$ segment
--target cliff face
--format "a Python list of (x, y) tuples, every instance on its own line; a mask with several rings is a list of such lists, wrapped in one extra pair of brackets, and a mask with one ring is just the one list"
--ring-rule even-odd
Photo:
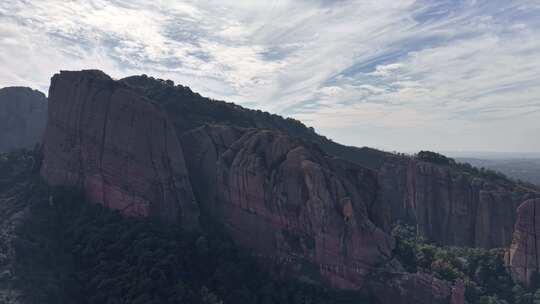
[[(388, 232), (397, 220), (417, 226), (420, 233), (429, 239), (443, 245), (475, 246), (488, 248), (509, 246), (515, 220), (515, 209), (527, 196), (528, 190), (516, 190), (515, 183), (488, 179), (469, 174), (458, 168), (419, 161), (409, 157), (401, 157), (373, 149), (349, 147), (335, 143), (319, 135), (298, 121), (291, 119), (284, 119), (276, 115), (247, 109), (229, 103), (207, 99), (183, 86), (175, 86), (171, 81), (162, 81), (144, 76), (133, 76), (120, 81), (139, 93), (155, 101), (167, 114), (175, 126), (179, 135), (205, 124), (222, 125), (250, 128), (260, 128), (274, 130), (315, 143), (327, 154), (343, 158), (359, 165), (377, 171), (377, 201), (372, 209), (372, 220), (380, 227)], [(184, 145), (184, 149), (190, 149), (189, 145)]]
[(44, 94), (29, 88), (19, 87), (9, 87), (0, 89), (0, 152), (6, 152), (13, 149), (24, 148), (30, 148), (34, 145), (40, 142), (45, 128), (47, 117), (47, 101)]
[(394, 158), (385, 162), (378, 171), (378, 178), (380, 189), (376, 215), (378, 216), (377, 222), (387, 229), (396, 221), (401, 221), (417, 225), (419, 233), (429, 239), (443, 245), (451, 245), (488, 248), (509, 246), (512, 236), (516, 207), (527, 198), (527, 191), (516, 190), (513, 185), (507, 185), (474, 176), (447, 166), (433, 164), (408, 158)]
[[(264, 258), (289, 260), (297, 264), (309, 264), (301, 272), (314, 270), (332, 285), (343, 288), (356, 288), (365, 285), (365, 275), (371, 271), (371, 267), (384, 263), (391, 258), (393, 240), (368, 219), (369, 209), (375, 200), (376, 176), (372, 171), (328, 157), (314, 147), (305, 146), (302, 142), (272, 131), (232, 129), (224, 127), (204, 127), (188, 133), (181, 138), (186, 150), (187, 163), (194, 180), (201, 181), (194, 184), (195, 192), (201, 194), (200, 201), (205, 211), (224, 225), (238, 242), (261, 253)], [(199, 164), (212, 164), (205, 168)]]
[(539, 246), (540, 228), (540, 199), (530, 199), (521, 204), (517, 210), (517, 220), (515, 226), (512, 243), (509, 249), (506, 253), (506, 263), (514, 280), (523, 283), (527, 286), (530, 286), (532, 275), (540, 273), (540, 250)]
[[(185, 227), (198, 227), (199, 209), (202, 219), (220, 223), (239, 245), (249, 249), (261, 259), (286, 265), (286, 273), (308, 281), (321, 282), (342, 289), (371, 290), (382, 303), (458, 303), (463, 297), (460, 289), (426, 274), (405, 272), (393, 256), (394, 240), (388, 233), (393, 222), (403, 220), (418, 224), (421, 232), (445, 243), (476, 242), (476, 238), (465, 234), (472, 229), (476, 231), (471, 214), (485, 207), (487, 219), (491, 220), (490, 199), (475, 199), (484, 190), (496, 193), (484, 186), (452, 174), (449, 169), (408, 159), (399, 161), (381, 161), (384, 155), (372, 155), (365, 160), (377, 170), (327, 155), (329, 145), (319, 147), (323, 139), (316, 141), (296, 139), (290, 135), (304, 134), (304, 130), (292, 121), (277, 127), (279, 119), (259, 113), (261, 120), (251, 117), (251, 112), (233, 105), (220, 103), (214, 109), (212, 101), (206, 100), (202, 106), (192, 100), (186, 103), (175, 98), (184, 91), (189, 101), (195, 94), (167, 85), (148, 90), (146, 79), (142, 84), (131, 80), (116, 81), (99, 71), (62, 72), (53, 77), (49, 97), (49, 120), (44, 141), (44, 157), (41, 174), (50, 185), (79, 186), (91, 200), (136, 216), (156, 216), (170, 222), (179, 222)], [(498, 230), (499, 222), (483, 226)], [(453, 227), (462, 229), (452, 235)], [(235, 124), (235, 116), (239, 117), (241, 123)], [(218, 123), (222, 125), (203, 125), (207, 123)], [(506, 199), (502, 196), (495, 203)]]
[(153, 215), (170, 222), (180, 221), (188, 227), (196, 227), (198, 223), (198, 208), (194, 198), (187, 174), (182, 151), (173, 128), (160, 110), (149, 101), (118, 84), (100, 71), (84, 71), (82, 72), (62, 72), (52, 78), (49, 96), (49, 119), (44, 140), (44, 157), (41, 174), (50, 185), (79, 186), (92, 201), (103, 203), (107, 207), (121, 210), (125, 215)]
[(344, 289), (370, 290), (381, 303), (458, 303), (464, 298), (459, 289), (453, 289), (450, 284), (421, 273), (406, 273), (393, 257), (394, 241), (390, 236), (374, 224), (370, 217), (376, 201), (377, 187), (376, 172), (345, 161), (328, 156), (313, 145), (273, 131), (219, 126), (204, 126), (185, 133), (180, 137), (185, 150), (186, 161), (203, 214), (220, 223), (239, 244), (252, 250), (263, 260), (279, 261), (294, 276), (324, 282), (331, 286)]

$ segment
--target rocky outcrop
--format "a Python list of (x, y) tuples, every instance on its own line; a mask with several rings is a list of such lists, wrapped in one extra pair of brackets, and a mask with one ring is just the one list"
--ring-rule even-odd
[[(377, 192), (377, 177), (375, 172), (343, 160), (328, 156), (315, 146), (274, 131), (217, 126), (204, 126), (182, 134), (181, 140), (195, 192), (204, 214), (223, 226), (240, 245), (254, 251), (260, 259), (279, 261), (291, 275), (309, 280), (322, 281), (333, 287), (345, 289), (370, 290), (383, 303), (450, 303), (453, 287), (448, 283), (420, 273), (416, 274), (406, 273), (393, 258), (394, 241), (390, 236), (374, 224), (371, 219)], [(390, 293), (381, 290), (394, 286)]]
[(193, 177), (195, 191), (204, 210), (228, 229), (233, 238), (243, 246), (253, 249), (269, 259), (279, 259), (299, 265), (306, 264), (333, 286), (343, 288), (358, 288), (365, 284), (365, 275), (375, 266), (390, 259), (394, 241), (368, 219), (369, 209), (375, 200), (376, 176), (372, 171), (328, 157), (316, 148), (307, 146), (282, 134), (270, 131), (207, 126), (185, 134), (182, 138), (183, 145), (187, 147), (186, 156), (190, 173)]
[(30, 148), (40, 142), (45, 128), (47, 117), (47, 101), (45, 95), (38, 91), (23, 87), (7, 87), (0, 90), (0, 152), (6, 152), (14, 149), (25, 148)]
[[(129, 77), (120, 81), (153, 100), (169, 115), (179, 134), (207, 124), (274, 130), (315, 143), (327, 154), (344, 158), (365, 168), (369, 168), (378, 172), (379, 199), (373, 212), (373, 221), (388, 232), (397, 221), (405, 222), (417, 226), (421, 234), (431, 240), (444, 245), (476, 246), (487, 248), (509, 246), (515, 218), (515, 208), (523, 201), (527, 191), (515, 190), (516, 183), (508, 181), (502, 183), (470, 174), (459, 168), (420, 161), (411, 157), (400, 156), (368, 148), (347, 147), (328, 140), (294, 119), (287, 119), (264, 112), (251, 110), (229, 103), (207, 99), (183, 86), (143, 75)], [(189, 149), (189, 145), (184, 145), (184, 149)]]
[(530, 286), (532, 275), (540, 273), (540, 261), (539, 257), (540, 253), (539, 243), (540, 231), (540, 199), (531, 199), (526, 201), (517, 208), (517, 218), (514, 231), (512, 243), (509, 249), (506, 253), (506, 263), (514, 280), (522, 283), (527, 286)]
[[(134, 85), (133, 81), (115, 81), (100, 71), (62, 72), (53, 77), (49, 95), (49, 118), (44, 141), (41, 174), (50, 185), (77, 186), (93, 201), (134, 216), (155, 216), (169, 222), (178, 222), (186, 228), (198, 227), (199, 211), (204, 222), (218, 222), (241, 247), (247, 248), (262, 260), (276, 262), (284, 266), (284, 273), (306, 281), (324, 283), (337, 288), (370, 291), (383, 303), (449, 303), (461, 297), (450, 284), (423, 273), (407, 273), (393, 257), (394, 241), (387, 229), (396, 219), (418, 219), (426, 223), (425, 230), (439, 232), (434, 216), (443, 216), (447, 209), (439, 210), (432, 203), (444, 195), (435, 194), (445, 185), (439, 179), (447, 178), (440, 169), (407, 163), (404, 170), (398, 165), (377, 171), (332, 156), (322, 151), (317, 144), (291, 137), (288, 133), (274, 130), (218, 125), (198, 126), (208, 119), (222, 123), (234, 118), (236, 108), (222, 104), (216, 109), (210, 100), (199, 106), (194, 99), (186, 106), (168, 108), (171, 104), (183, 102), (159, 98), (169, 93)], [(250, 111), (241, 110), (243, 120), (247, 125), (258, 122), (250, 117)], [(399, 199), (406, 196), (414, 197), (410, 202)], [(395, 287), (392, 292), (382, 292), (390, 286)], [(293, 123), (284, 130), (294, 129)], [(268, 117), (268, 122), (280, 121)]]
[[(156, 102), (167, 114), (175, 126), (179, 135), (206, 124), (274, 130), (315, 143), (327, 154), (337, 156), (378, 172), (378, 200), (373, 211), (374, 222), (388, 232), (397, 221), (405, 222), (418, 227), (419, 233), (431, 240), (444, 245), (476, 246), (487, 248), (509, 246), (515, 218), (515, 209), (526, 197), (527, 190), (516, 189), (516, 183), (509, 181), (490, 180), (483, 177), (470, 174), (459, 168), (420, 161), (411, 157), (400, 156), (368, 148), (347, 147), (331, 141), (315, 132), (298, 121), (263, 112), (246, 109), (234, 104), (205, 98), (183, 86), (143, 75), (125, 78), (119, 81)], [(190, 149), (189, 145), (184, 145), (184, 149)]]
[(378, 171), (378, 180), (380, 189), (376, 206), (376, 222), (387, 229), (395, 222), (400, 221), (416, 225), (420, 234), (432, 241), (445, 245), (451, 245), (488, 248), (508, 246), (511, 242), (513, 227), (515, 220), (515, 208), (528, 196), (527, 191), (516, 190), (514, 185), (507, 185), (474, 176), (448, 166), (433, 164), (409, 158), (394, 158), (385, 162)]
[(182, 150), (179, 144), (174, 128), (157, 107), (140, 95), (114, 81), (110, 77), (99, 71), (83, 71), (81, 72), (62, 72), (52, 78), (49, 95), (49, 117), (44, 140), (43, 152), (44, 156), (41, 174), (50, 185), (79, 186), (90, 200), (102, 203), (108, 207), (121, 210), (124, 214), (142, 216), (152, 215), (170, 222), (180, 221), (186, 227), (198, 227), (198, 207), (195, 201), (187, 174)]

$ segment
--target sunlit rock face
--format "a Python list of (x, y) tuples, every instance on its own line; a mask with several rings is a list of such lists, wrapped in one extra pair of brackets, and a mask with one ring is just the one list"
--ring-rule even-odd
[(506, 253), (506, 263), (514, 280), (522, 283), (528, 287), (531, 282), (531, 278), (540, 271), (540, 250), (539, 246), (540, 230), (540, 199), (530, 199), (521, 204), (517, 210), (517, 218), (514, 231), (512, 243), (509, 249)]
[(222, 224), (239, 244), (253, 250), (262, 259), (279, 261), (291, 275), (321, 281), (331, 286), (344, 289), (368, 290), (382, 303), (463, 303), (462, 290), (426, 274), (418, 273), (406, 273), (393, 256), (394, 240), (371, 220), (377, 200), (377, 176), (376, 172), (326, 154), (316, 146), (275, 131), (208, 125), (183, 133), (181, 140), (193, 185), (203, 214)]
[(230, 230), (230, 234), (243, 245), (255, 249), (267, 258), (296, 261), (300, 264), (307, 264), (305, 271), (315, 271), (332, 285), (344, 288), (362, 287), (365, 283), (365, 277), (372, 266), (384, 263), (392, 258), (393, 239), (369, 221), (369, 209), (375, 200), (376, 176), (372, 171), (327, 156), (316, 148), (277, 132), (253, 129), (240, 129), (207, 126), (185, 134), (181, 140), (186, 149), (187, 163), (194, 180), (199, 181), (194, 186), (204, 210)]
[(516, 217), (516, 207), (538, 189), (523, 189), (511, 182), (499, 180), (490, 180), (478, 177), (448, 166), (433, 164), (409, 158), (393, 158), (386, 161), (378, 171), (379, 191), (376, 216), (376, 222), (388, 230), (393, 223), (400, 221), (416, 225), (420, 234), (430, 240), (443, 245), (450, 245), (487, 248), (506, 247), (510, 245)]
[(5, 152), (16, 149), (25, 148), (31, 148), (35, 145), (40, 142), (45, 128), (47, 117), (47, 100), (44, 94), (38, 91), (23, 87), (7, 87), (0, 90), (0, 152)]
[(157, 107), (143, 97), (122, 86), (100, 71), (84, 71), (80, 72), (62, 72), (52, 78), (49, 96), (49, 118), (45, 135), (43, 151), (44, 156), (41, 174), (50, 185), (79, 186), (90, 199), (128, 215), (145, 216), (152, 215), (169, 222), (182, 222), (187, 227), (196, 227), (198, 223), (198, 208), (194, 198), (187, 174), (182, 151), (173, 127)]

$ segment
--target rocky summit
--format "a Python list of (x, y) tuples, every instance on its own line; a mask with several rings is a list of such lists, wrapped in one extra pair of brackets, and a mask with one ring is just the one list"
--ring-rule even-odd
[(0, 90), (0, 152), (6, 152), (14, 149), (27, 148), (31, 148), (41, 141), (47, 120), (47, 100), (44, 94), (38, 91), (23, 87), (7, 87)]

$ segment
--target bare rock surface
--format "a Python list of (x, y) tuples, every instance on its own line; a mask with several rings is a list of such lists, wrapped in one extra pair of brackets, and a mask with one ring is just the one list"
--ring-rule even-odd
[[(396, 221), (400, 221), (417, 225), (419, 233), (430, 240), (443, 245), (450, 245), (488, 248), (505, 247), (510, 246), (516, 215), (516, 207), (532, 194), (526, 189), (516, 189), (516, 185), (492, 181), (474, 176), (447, 166), (439, 165), (408, 158), (396, 158), (389, 160), (382, 165), (378, 172), (378, 180), (380, 188), (376, 214), (379, 218), (375, 221), (387, 229)], [(533, 188), (531, 192), (537, 191)]]
[(527, 286), (530, 285), (532, 276), (540, 272), (540, 250), (539, 246), (540, 228), (540, 199), (531, 199), (524, 202), (519, 207), (517, 211), (517, 220), (515, 226), (512, 243), (509, 249), (506, 253), (506, 262), (512, 276), (515, 280), (522, 283)]
[(45, 128), (47, 117), (47, 100), (44, 94), (38, 91), (23, 87), (7, 87), (0, 90), (0, 152), (5, 152), (16, 149), (25, 148), (30, 148), (40, 142)]
[(300, 278), (308, 276), (309, 280), (321, 281), (331, 286), (342, 289), (371, 290), (381, 303), (450, 303), (453, 298), (462, 300), (464, 295), (454, 292), (451, 284), (421, 273), (406, 273), (392, 255), (394, 240), (371, 220), (377, 193), (377, 172), (327, 155), (316, 146), (274, 131), (207, 125), (185, 133), (181, 137), (188, 167), (203, 213), (222, 224), (239, 244), (252, 250), (262, 259), (274, 260), (287, 267), (289, 274)]
[(61, 72), (52, 78), (49, 96), (49, 118), (44, 141), (44, 157), (41, 174), (50, 185), (79, 186), (91, 200), (119, 210), (124, 214), (140, 216), (154, 216), (170, 222), (180, 222), (187, 227), (196, 227), (198, 223), (198, 207), (195, 201), (187, 174), (182, 151), (173, 127), (157, 107), (148, 100), (116, 82), (100, 71), (82, 71), (80, 72)]

